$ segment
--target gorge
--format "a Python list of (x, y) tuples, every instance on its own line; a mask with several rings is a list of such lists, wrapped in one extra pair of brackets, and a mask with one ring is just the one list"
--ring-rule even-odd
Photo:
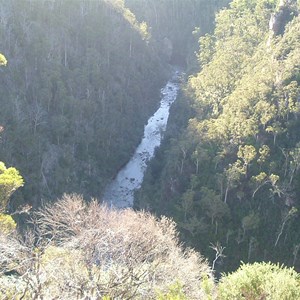
[(164, 132), (166, 128), (169, 115), (169, 111), (170, 107), (176, 99), (179, 87), (180, 72), (176, 70), (171, 73), (173, 73), (172, 78), (167, 83), (164, 88), (161, 89), (161, 95), (160, 106), (156, 112), (149, 119), (146, 126), (144, 128), (144, 134), (141, 142), (138, 146), (130, 160), (118, 173), (113, 181), (109, 184), (105, 190), (102, 200), (110, 206), (113, 206), (119, 208), (133, 207), (134, 193), (141, 186), (146, 169), (149, 162), (154, 156), (155, 152), (160, 145)]

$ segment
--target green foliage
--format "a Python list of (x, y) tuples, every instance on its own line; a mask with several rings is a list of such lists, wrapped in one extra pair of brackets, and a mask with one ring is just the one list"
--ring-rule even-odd
[(254, 212), (251, 212), (249, 215), (245, 216), (242, 220), (242, 226), (244, 230), (245, 231), (249, 230), (253, 230), (259, 227), (259, 215)]
[[(226, 247), (226, 256), (219, 265), (224, 270), (236, 269), (240, 261), (261, 260), (266, 259), (299, 266), (299, 257), (292, 252), (300, 237), (299, 218), (297, 214), (286, 220), (286, 212), (294, 207), (299, 210), (300, 202), (299, 175), (299, 135), (300, 59), (300, 20), (297, 16), (300, 7), (293, 2), (292, 12), (285, 21), (282, 33), (275, 35), (269, 28), (269, 22), (272, 15), (278, 15), (278, 1), (268, 0), (236, 0), (231, 2), (230, 7), (219, 12), (216, 17), (216, 26), (214, 32), (201, 37), (199, 41), (198, 66), (199, 71), (189, 77), (180, 105), (186, 107), (186, 119), (191, 118), (177, 130), (172, 139), (166, 143), (164, 154), (160, 154), (160, 171), (148, 181), (145, 175), (146, 180), (136, 202), (138, 205), (142, 194), (147, 203), (141, 203), (140, 207), (144, 208), (149, 207), (158, 214), (169, 213), (179, 224), (183, 239), (214, 260), (213, 254), (208, 245), (219, 242)], [(175, 121), (182, 112), (174, 107), (174, 116), (170, 118), (169, 134), (174, 134)], [(281, 243), (281, 236), (285, 236), (285, 243)]]
[(8, 234), (12, 232), (16, 229), (16, 224), (15, 222), (10, 215), (2, 214), (0, 214), (0, 232), (6, 234)]
[(168, 292), (164, 293), (162, 292), (158, 292), (157, 295), (156, 299), (159, 300), (186, 300), (188, 299), (183, 292), (181, 284), (178, 282), (170, 286)]
[(215, 191), (209, 189), (205, 187), (204, 186), (201, 190), (201, 194), (202, 194), (200, 202), (200, 206), (201, 208), (210, 219), (211, 220), (211, 224), (215, 224), (216, 223), (224, 218), (229, 217), (230, 213), (228, 206), (225, 202), (222, 201), (220, 195), (216, 195)]
[(244, 264), (235, 272), (229, 275), (223, 276), (218, 286), (218, 299), (223, 300), (240, 300), (245, 299), (250, 300), (255, 299), (278, 300), (282, 299), (287, 300), (300, 299), (300, 287), (299, 274), (292, 269), (269, 263), (256, 263), (254, 264)]
[[(140, 21), (145, 21), (151, 29), (151, 36), (154, 38), (156, 46), (161, 55), (170, 61), (176, 64), (186, 64), (190, 67), (194, 67), (191, 64), (194, 54), (198, 47), (197, 40), (193, 37), (193, 33), (197, 27), (199, 32), (205, 33), (211, 30), (213, 26), (214, 14), (219, 8), (227, 4), (229, 0), (218, 0), (213, 2), (204, 0), (195, 0), (186, 2), (179, 0), (126, 0), (125, 3), (135, 14)], [(171, 53), (164, 48), (164, 40), (167, 38), (171, 45)]]
[(239, 149), (237, 153), (237, 156), (243, 160), (245, 165), (247, 165), (252, 161), (253, 161), (256, 156), (256, 150), (252, 145), (248, 145), (242, 146), (240, 144)]
[(200, 47), (200, 51), (198, 55), (198, 59), (201, 66), (203, 67), (208, 64), (211, 60), (213, 56), (215, 49), (215, 38), (211, 35), (207, 34), (204, 36), (200, 37), (199, 42)]
[(12, 167), (8, 168), (6, 168), (5, 164), (2, 162), (0, 162), (0, 210), (1, 210), (5, 209), (8, 202), (9, 198), (16, 189), (23, 186), (24, 182), (24, 181), (18, 170)]
[(133, 13), (124, 6), (124, 1), (91, 0), (53, 1), (31, 1), (30, 4), (18, 0), (0, 1), (4, 18), (0, 25), (2, 51), (10, 62), (10, 67), (1, 74), (0, 116), (1, 124), (5, 129), (5, 142), (0, 144), (0, 155), (2, 160), (18, 166), (26, 180), (26, 185), (22, 191), (22, 196), (32, 204), (38, 204), (40, 199), (52, 199), (66, 192), (79, 192), (91, 196), (99, 196), (105, 186), (127, 160), (142, 136), (143, 126), (149, 116), (154, 111), (159, 100), (160, 88), (167, 75), (164, 65), (154, 49), (147, 24), (138, 21)]
[(7, 63), (7, 61), (4, 55), (0, 53), (0, 66), (4, 66), (3, 65), (5, 66)]

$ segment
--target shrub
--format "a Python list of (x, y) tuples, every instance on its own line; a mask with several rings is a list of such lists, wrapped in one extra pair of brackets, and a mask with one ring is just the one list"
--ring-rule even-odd
[[(11, 259), (19, 264), (10, 263), (20, 276), (18, 278), (19, 285), (33, 298), (37, 295), (46, 299), (100, 299), (104, 297), (108, 299), (157, 299), (157, 291), (162, 295), (173, 296), (175, 291), (169, 289), (180, 282), (180, 294), (178, 299), (207, 299), (205, 290), (200, 283), (210, 281), (210, 286), (214, 285), (212, 274), (207, 262), (197, 253), (190, 249), (184, 250), (179, 241), (175, 223), (169, 219), (164, 217), (158, 219), (148, 213), (129, 210), (118, 210), (110, 209), (93, 201), (88, 204), (79, 195), (66, 195), (52, 206), (48, 205), (35, 214), (33, 221), (35, 235), (28, 233), (20, 248), (20, 255)], [(14, 290), (10, 281), (10, 290)], [(2, 251), (9, 251), (5, 247)]]
[(8, 234), (14, 231), (16, 227), (16, 224), (12, 217), (9, 215), (0, 213), (0, 232), (2, 232), (6, 234)]
[(234, 273), (222, 277), (218, 287), (218, 299), (223, 300), (240, 300), (244, 299), (251, 300), (291, 300), (300, 299), (300, 279), (299, 274), (292, 269), (270, 263), (256, 263), (252, 264), (244, 264)]

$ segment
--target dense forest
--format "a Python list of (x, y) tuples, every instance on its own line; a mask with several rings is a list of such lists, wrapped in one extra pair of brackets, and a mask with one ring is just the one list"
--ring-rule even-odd
[(186, 66), (189, 62), (194, 60), (194, 53), (197, 49), (198, 38), (203, 34), (212, 31), (214, 24), (214, 15), (217, 10), (229, 3), (229, 0), (216, 0), (212, 1), (200, 0), (191, 0), (187, 1), (177, 0), (154, 0), (150, 1), (144, 0), (125, 0), (126, 5), (132, 10), (140, 22), (146, 22), (149, 26), (150, 32), (155, 41), (159, 43), (163, 47), (158, 47), (158, 51), (163, 57), (168, 59), (173, 64), (177, 64)]
[(299, 66), (300, 56), (300, 32), (299, 5), (296, 1), (233, 1), (227, 9), (221, 11), (216, 18), (216, 27), (213, 33), (202, 36), (199, 40), (200, 50), (197, 54), (199, 71), (190, 75), (179, 100), (173, 109), (166, 140), (148, 171), (142, 189), (137, 196), (136, 207), (148, 209), (157, 214), (172, 216), (178, 224), (184, 240), (207, 256), (213, 258), (216, 252), (208, 246), (219, 244), (224, 250), (224, 256), (215, 267), (220, 270), (231, 270), (236, 268), (241, 261), (248, 262), (267, 260), (284, 263), (299, 268), (300, 228), (299, 202), (300, 190), (299, 158), (300, 144), (299, 126), (300, 76)]
[[(0, 299), (94, 299), (219, 300), (244, 299), (289, 300), (300, 299), (300, 207), (300, 0), (78, 0), (0, 0), (0, 272)], [(129, 159), (142, 137), (144, 125), (159, 105), (160, 89), (171, 76), (174, 65), (181, 65), (181, 92), (171, 108), (169, 123), (161, 146), (147, 169), (141, 189), (136, 192), (133, 209), (116, 209), (100, 203), (105, 188)]]
[[(0, 27), (2, 51), (9, 63), (5, 69), (1, 69), (0, 124), (4, 129), (1, 139), (0, 156), (3, 161), (18, 168), (24, 177), (26, 184), (13, 203), (20, 203), (24, 201), (38, 207), (42, 200), (48, 201), (60, 196), (65, 192), (77, 192), (88, 196), (100, 196), (105, 186), (130, 157), (143, 134), (143, 126), (159, 103), (160, 90), (169, 73), (168, 64), (172, 59), (178, 37), (173, 37), (175, 32), (179, 34), (178, 26), (185, 24), (185, 31), (191, 30), (187, 36), (193, 44), (192, 28), (199, 25), (204, 15), (211, 18), (205, 21), (207, 29), (212, 27), (214, 12), (221, 4), (222, 0), (205, 6), (203, 0), (192, 1), (188, 7), (189, 12), (202, 5), (202, 9), (190, 20), (189, 15), (177, 17), (173, 22), (179, 22), (176, 28), (166, 27), (166, 22), (170, 21), (170, 15), (181, 9), (182, 1), (153, 1), (153, 5), (164, 4), (157, 16), (160, 25), (157, 29), (152, 23), (146, 24), (142, 14), (138, 20), (122, 1), (105, 0), (93, 1), (71, 0), (43, 1), (2, 0), (1, 4)], [(160, 35), (156, 33), (165, 27), (166, 31)], [(130, 3), (138, 11), (138, 3)], [(185, 58), (179, 62), (185, 65)], [(151, 15), (154, 10), (148, 10)]]
[(166, 75), (166, 70), (153, 49), (145, 23), (138, 23), (133, 14), (123, 6), (122, 1), (14, 1), (1, 1), (1, 22), (0, 26), (2, 51), (8, 61), (7, 67), (1, 71), (1, 124), (4, 130), (0, 147), (2, 160), (18, 168), (23, 175), (26, 183), (22, 191), (23, 198), (32, 204), (39, 206), (41, 199), (54, 199), (65, 192), (79, 192), (88, 196), (99, 196), (104, 186), (122, 165), (126, 162), (142, 134), (143, 125), (156, 106), (159, 98), (159, 89)]

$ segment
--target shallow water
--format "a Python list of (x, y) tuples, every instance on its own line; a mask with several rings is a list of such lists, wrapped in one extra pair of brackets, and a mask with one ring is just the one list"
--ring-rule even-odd
[(141, 186), (146, 168), (149, 161), (154, 156), (155, 148), (160, 146), (164, 131), (165, 131), (169, 115), (169, 110), (171, 105), (176, 99), (179, 88), (178, 80), (179, 81), (180, 74), (177, 70), (165, 87), (161, 89), (161, 100), (159, 109), (149, 119), (147, 124), (144, 129), (144, 137), (129, 162), (121, 169), (116, 177), (107, 187), (104, 193), (103, 199), (108, 205), (120, 208), (132, 207), (134, 199), (134, 191), (140, 188)]

